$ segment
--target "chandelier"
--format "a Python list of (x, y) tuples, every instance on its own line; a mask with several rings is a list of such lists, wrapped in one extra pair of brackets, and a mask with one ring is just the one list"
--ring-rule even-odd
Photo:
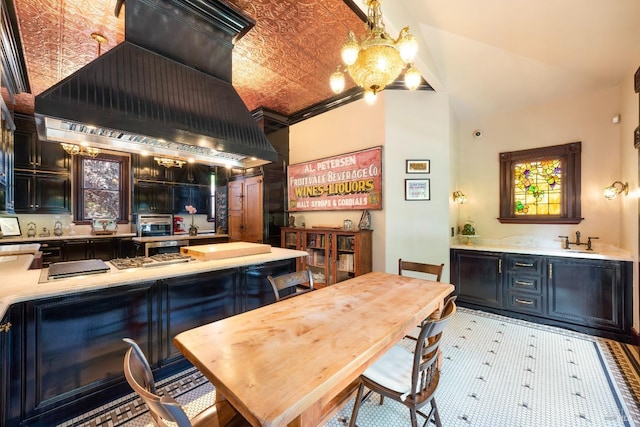
[(100, 149), (91, 147), (65, 143), (60, 143), (65, 152), (72, 156), (77, 155), (90, 156), (88, 157), (94, 158), (100, 153)]
[(409, 28), (405, 27), (401, 30), (397, 40), (393, 40), (385, 30), (381, 10), (381, 0), (363, 0), (367, 6), (367, 23), (365, 24), (366, 32), (361, 41), (357, 41), (354, 34), (351, 30), (341, 50), (342, 59), (346, 67), (341, 66), (330, 76), (330, 84), (333, 91), (337, 94), (343, 91), (345, 84), (344, 71), (348, 73), (356, 84), (364, 89), (365, 100), (370, 103), (375, 102), (376, 94), (394, 81), (406, 67), (405, 78), (405, 84), (409, 90), (416, 90), (422, 80), (419, 72), (412, 64), (418, 49), (417, 39), (409, 33)]
[(185, 161), (170, 158), (160, 157), (154, 157), (154, 159), (158, 164), (167, 168), (171, 168), (175, 167), (182, 168), (184, 164), (188, 163)]

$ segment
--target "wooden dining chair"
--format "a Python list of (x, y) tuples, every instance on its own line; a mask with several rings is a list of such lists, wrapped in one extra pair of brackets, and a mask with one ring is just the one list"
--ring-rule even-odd
[(311, 271), (307, 269), (274, 277), (269, 275), (267, 278), (273, 289), (276, 302), (306, 293), (314, 290), (313, 279)]
[(444, 263), (438, 265), (434, 264), (421, 263), (408, 261), (404, 261), (400, 258), (398, 262), (398, 274), (403, 276), (403, 271), (412, 271), (416, 272), (423, 273), (435, 276), (435, 281), (440, 281), (444, 267)]
[(181, 405), (171, 397), (167, 395), (160, 396), (157, 392), (152, 371), (144, 354), (135, 341), (129, 338), (122, 339), (131, 347), (126, 351), (124, 359), (124, 373), (127, 381), (133, 389), (143, 400), (149, 408), (154, 425), (161, 427), (168, 427), (165, 421), (176, 423), (178, 427), (231, 427), (250, 426), (249, 422), (245, 419), (225, 400), (217, 403), (201, 412), (190, 420), (186, 414)]
[[(418, 414), (426, 419), (425, 426), (432, 418), (437, 427), (442, 426), (434, 396), (440, 380), (440, 372), (437, 364), (439, 347), (442, 339), (442, 333), (449, 321), (457, 310), (454, 300), (450, 300), (445, 307), (442, 314), (438, 319), (428, 318), (422, 322), (420, 332), (415, 345), (415, 349), (413, 353), (400, 345), (394, 346), (363, 373), (359, 378), (360, 382), (350, 422), (350, 427), (355, 426), (359, 408), (374, 392), (403, 404), (409, 408), (412, 427), (418, 427), (417, 418)], [(423, 413), (422, 408), (430, 402), (431, 408), (428, 413)], [(369, 390), (365, 395), (365, 387)]]

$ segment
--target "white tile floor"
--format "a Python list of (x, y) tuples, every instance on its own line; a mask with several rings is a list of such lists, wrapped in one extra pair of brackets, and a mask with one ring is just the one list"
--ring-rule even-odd
[[(640, 425), (640, 412), (637, 399), (640, 395), (638, 375), (622, 371), (615, 361), (607, 341), (576, 333), (460, 308), (444, 333), (442, 349), (444, 356), (440, 386), (435, 395), (443, 425), (449, 427), (466, 426), (571, 426), (610, 427)], [(139, 427), (153, 425), (144, 405), (132, 395), (111, 406), (94, 412), (91, 417), (83, 416), (63, 426), (116, 426)], [(215, 397), (215, 389), (195, 370), (182, 378), (175, 377), (163, 383), (184, 407), (191, 417), (212, 404)], [(408, 409), (388, 399), (380, 407), (375, 396), (364, 404), (358, 416), (358, 426), (363, 427), (397, 427), (410, 425)], [(330, 427), (342, 427), (348, 423), (352, 406), (351, 402), (326, 425)], [(102, 410), (102, 416), (94, 416)]]

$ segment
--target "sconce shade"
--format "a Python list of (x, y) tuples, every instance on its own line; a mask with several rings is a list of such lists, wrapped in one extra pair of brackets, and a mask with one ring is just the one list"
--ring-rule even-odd
[(466, 195), (460, 191), (455, 191), (453, 194), (453, 199), (455, 203), (460, 204), (464, 204), (466, 200)]
[(619, 194), (624, 192), (625, 195), (628, 195), (628, 183), (626, 182), (624, 183), (620, 181), (616, 181), (604, 189), (604, 197), (609, 200), (614, 199)]

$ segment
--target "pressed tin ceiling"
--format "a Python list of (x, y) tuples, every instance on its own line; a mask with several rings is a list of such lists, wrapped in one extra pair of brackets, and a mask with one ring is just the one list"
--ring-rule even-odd
[[(233, 52), (233, 84), (249, 110), (264, 108), (288, 116), (333, 97), (327, 80), (340, 62), (340, 48), (350, 29), (359, 30), (364, 27), (363, 22), (343, 0), (223, 0), (227, 4), (256, 21), (255, 26), (236, 43)], [(124, 17), (122, 11), (118, 19), (114, 15), (116, 0), (13, 0), (19, 28), (31, 93), (17, 95), (15, 111), (33, 113), (33, 98), (48, 88), (98, 57), (98, 43), (91, 37), (92, 33), (101, 33), (108, 40), (101, 45), (101, 53), (106, 52), (124, 40)]]

